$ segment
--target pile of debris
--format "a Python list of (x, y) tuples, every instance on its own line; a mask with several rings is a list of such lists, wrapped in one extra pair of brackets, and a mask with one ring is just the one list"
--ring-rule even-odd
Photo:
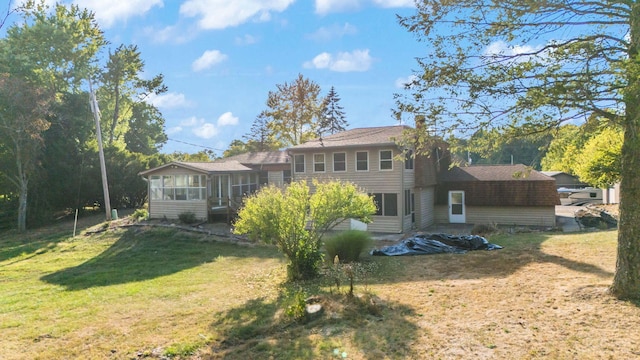
[(601, 206), (590, 204), (575, 211), (574, 216), (576, 221), (581, 228), (595, 228), (604, 230), (605, 229), (617, 228), (618, 222), (617, 213), (611, 212)]

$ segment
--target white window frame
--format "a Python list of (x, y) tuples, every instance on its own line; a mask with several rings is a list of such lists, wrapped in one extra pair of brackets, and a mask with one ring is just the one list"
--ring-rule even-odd
[[(305, 155), (303, 154), (294, 154), (293, 157), (294, 157), (293, 166), (294, 173), (300, 174), (306, 172), (306, 162)], [(297, 161), (298, 157), (302, 157), (302, 171), (297, 171), (297, 167), (298, 163)]]
[[(382, 171), (393, 171), (393, 150), (380, 150), (379, 153), (379, 170)], [(384, 152), (389, 152), (391, 156), (389, 159), (382, 159), (382, 153)], [(383, 169), (382, 166), (384, 160), (385, 163), (389, 162), (391, 166), (391, 168), (387, 169)]]
[[(347, 170), (347, 156), (346, 152), (337, 152), (332, 154), (333, 162), (333, 171), (336, 172), (346, 172)], [(342, 154), (344, 157), (344, 170), (337, 170), (335, 169), (336, 161), (335, 156), (338, 154)]]
[[(313, 172), (316, 173), (325, 173), (326, 171), (326, 157), (324, 153), (314, 153), (313, 156)], [(318, 157), (320, 156), (322, 157), (322, 161), (316, 161), (316, 157)], [(317, 170), (317, 165), (322, 165), (322, 170)]]
[(415, 160), (414, 151), (410, 149), (408, 149), (405, 154), (405, 158), (404, 165), (405, 170), (413, 170), (415, 167)]
[[(355, 154), (355, 170), (358, 172), (368, 172), (369, 170), (369, 152), (367, 151), (356, 151)], [(358, 169), (359, 160), (358, 159), (358, 154), (360, 153), (365, 153), (367, 157), (366, 161), (367, 167), (365, 170)]]

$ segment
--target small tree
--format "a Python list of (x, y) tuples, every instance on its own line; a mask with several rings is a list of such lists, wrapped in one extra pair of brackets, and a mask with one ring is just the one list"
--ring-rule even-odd
[(244, 206), (239, 212), (234, 231), (237, 234), (247, 234), (252, 239), (276, 245), (289, 260), (288, 269), (289, 280), (298, 280), (316, 277), (322, 260), (321, 241), (323, 235), (345, 219), (354, 218), (367, 223), (371, 221), (371, 215), (375, 213), (376, 208), (372, 198), (362, 192), (352, 183), (336, 181), (321, 183), (314, 181), (315, 191), (312, 195), (306, 182), (299, 180), (282, 189), (272, 186), (266, 187), (247, 199)]

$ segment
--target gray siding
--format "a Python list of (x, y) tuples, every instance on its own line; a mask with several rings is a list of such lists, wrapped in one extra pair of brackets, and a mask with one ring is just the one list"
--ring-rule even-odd
[(269, 171), (268, 174), (268, 184), (270, 185), (274, 185), (280, 187), (282, 187), (284, 183), (283, 171)]

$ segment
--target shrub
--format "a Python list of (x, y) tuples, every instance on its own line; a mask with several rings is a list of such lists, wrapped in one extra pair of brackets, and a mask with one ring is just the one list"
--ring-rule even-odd
[(494, 234), (495, 233), (499, 233), (500, 231), (496, 224), (477, 224), (471, 229), (471, 233), (477, 235), (485, 237), (488, 235)]
[(198, 220), (196, 217), (195, 213), (194, 213), (190, 211), (186, 211), (179, 214), (178, 217), (180, 221), (186, 224), (193, 224), (197, 222)]
[(148, 219), (149, 213), (148, 215), (148, 211), (145, 209), (136, 209), (132, 215), (133, 219), (138, 222), (139, 221), (145, 220)]
[(326, 240), (324, 244), (328, 255), (328, 259), (334, 259), (337, 255), (340, 262), (346, 263), (358, 261), (361, 253), (366, 248), (371, 245), (372, 240), (369, 234), (365, 231), (353, 230), (348, 230), (340, 233)]

